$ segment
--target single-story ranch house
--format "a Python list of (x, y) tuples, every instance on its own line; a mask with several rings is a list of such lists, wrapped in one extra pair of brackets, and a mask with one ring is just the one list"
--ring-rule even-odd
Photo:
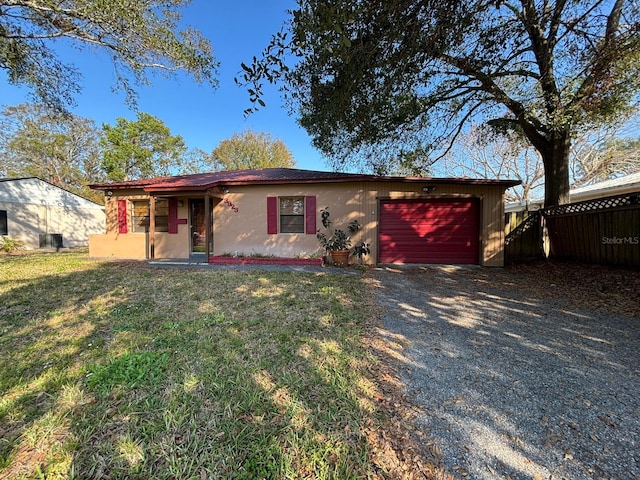
[(106, 234), (90, 236), (90, 256), (96, 258), (141, 259), (189, 259), (202, 252), (207, 257), (229, 255), (235, 256), (318, 257), (324, 254), (316, 237), (318, 230), (322, 230), (321, 210), (328, 209), (334, 227), (346, 229), (349, 222), (356, 220), (363, 226), (353, 237), (354, 245), (362, 240), (370, 244), (371, 254), (363, 258), (365, 263), (456, 264), (503, 265), (504, 217), (504, 191), (519, 181), (440, 178), (397, 177), (274, 168), (266, 169), (226, 171), (99, 184), (90, 187), (105, 192), (106, 214)]

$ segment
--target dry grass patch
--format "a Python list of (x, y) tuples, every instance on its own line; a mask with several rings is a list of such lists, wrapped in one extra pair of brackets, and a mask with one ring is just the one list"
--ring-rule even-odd
[(11, 360), (0, 365), (0, 478), (189, 478), (399, 478), (402, 468), (387, 463), (390, 456), (380, 450), (380, 440), (388, 426), (381, 399), (387, 396), (375, 374), (377, 361), (363, 341), (372, 314), (360, 276), (321, 273), (160, 269), (141, 263), (100, 263), (87, 260), (86, 253), (69, 252), (0, 257), (0, 356)]

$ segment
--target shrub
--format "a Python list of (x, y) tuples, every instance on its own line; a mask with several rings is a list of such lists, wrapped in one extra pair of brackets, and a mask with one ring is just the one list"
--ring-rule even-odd
[(22, 249), (25, 244), (21, 241), (7, 237), (2, 236), (0, 239), (0, 250), (7, 252), (7, 253)]

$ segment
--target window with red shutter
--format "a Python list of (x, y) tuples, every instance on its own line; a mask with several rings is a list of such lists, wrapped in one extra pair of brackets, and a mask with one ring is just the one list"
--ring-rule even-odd
[(317, 233), (316, 218), (316, 196), (307, 196), (305, 197), (267, 197), (267, 234), (275, 234), (279, 233), (303, 233), (315, 235)]

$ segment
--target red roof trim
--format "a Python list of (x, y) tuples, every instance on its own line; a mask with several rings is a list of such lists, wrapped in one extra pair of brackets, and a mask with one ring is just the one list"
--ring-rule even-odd
[(191, 191), (203, 191), (216, 186), (272, 185), (283, 184), (302, 184), (364, 182), (391, 182), (414, 183), (449, 184), (494, 185), (506, 188), (517, 185), (521, 182), (514, 180), (503, 180), (460, 178), (402, 177), (381, 176), (332, 172), (327, 172), (280, 168), (269, 169), (241, 170), (203, 173), (199, 174), (119, 182), (95, 184), (89, 186), (95, 190), (136, 189), (141, 188), (148, 192)]

